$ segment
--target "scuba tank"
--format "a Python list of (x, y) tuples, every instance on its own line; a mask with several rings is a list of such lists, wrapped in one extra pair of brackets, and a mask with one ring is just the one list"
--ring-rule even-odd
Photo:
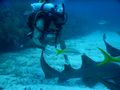
[[(43, 2), (43, 3), (33, 3), (33, 4), (31, 4), (31, 6), (33, 10), (33, 12), (39, 11), (40, 10), (43, 4), (44, 4), (43, 9), (44, 11), (50, 11), (52, 8), (54, 8), (54, 5), (52, 3), (46, 3), (46, 2)], [(45, 3), (45, 4), (44, 3)]]

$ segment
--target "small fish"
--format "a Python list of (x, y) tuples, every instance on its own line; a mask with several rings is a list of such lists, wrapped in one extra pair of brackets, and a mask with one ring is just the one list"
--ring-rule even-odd
[(101, 20), (97, 23), (100, 25), (104, 25), (108, 22), (105, 20)]
[(113, 62), (120, 62), (120, 56), (114, 57), (111, 56), (106, 52), (100, 48), (98, 48), (104, 56), (104, 60), (97, 65), (102, 65), (107, 64)]
[(60, 50), (62, 49), (57, 49), (56, 55), (64, 54), (68, 54), (69, 55), (71, 54), (74, 55), (72, 54), (76, 55), (80, 55), (81, 53), (77, 50), (73, 48), (65, 48), (67, 49), (64, 49)]

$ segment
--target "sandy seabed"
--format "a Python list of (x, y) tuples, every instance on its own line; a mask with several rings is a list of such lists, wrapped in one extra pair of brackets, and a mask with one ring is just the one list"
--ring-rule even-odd
[[(59, 85), (56, 83), (56, 79), (52, 79), (46, 80), (44, 78), (44, 74), (41, 68), (40, 63), (40, 58), (41, 50), (37, 48), (32, 48), (22, 51), (9, 53), (1, 54), (0, 57), (0, 90), (109, 90), (101, 83), (99, 83), (92, 88), (87, 87), (81, 82), (79, 82), (79, 84), (74, 82), (74, 80), (71, 82), (66, 82), (65, 84)], [(101, 61), (103, 60), (103, 56), (99, 50), (97, 48), (99, 47), (105, 50), (105, 46), (103, 41), (102, 36), (104, 32), (98, 31), (90, 34), (79, 39), (66, 40), (66, 43), (67, 47), (76, 49), (82, 54), (73, 56), (69, 56), (68, 55), (71, 66), (75, 68), (80, 68), (82, 64), (80, 55), (81, 56), (84, 53), (97, 62), (97, 61)], [(49, 64), (50, 65), (54, 68), (56, 68), (60, 70), (63, 70), (63, 65), (65, 62), (62, 55), (59, 56), (59, 57), (49, 53), (50, 52), (45, 52), (47, 53), (45, 58)], [(120, 48), (120, 36), (114, 32), (106, 32), (107, 37), (107, 41), (117, 48)], [(50, 47), (48, 46), (49, 49), (51, 49), (54, 47)]]

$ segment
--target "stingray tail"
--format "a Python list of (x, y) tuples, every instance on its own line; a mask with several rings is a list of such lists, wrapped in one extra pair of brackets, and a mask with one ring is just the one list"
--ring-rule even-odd
[(98, 64), (99, 66), (102, 65), (106, 64), (112, 61), (112, 57), (105, 52), (105, 51), (100, 48), (97, 48), (100, 50), (104, 57), (104, 60)]

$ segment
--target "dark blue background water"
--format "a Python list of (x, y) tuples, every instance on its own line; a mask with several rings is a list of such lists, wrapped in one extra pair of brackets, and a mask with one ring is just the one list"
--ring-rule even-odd
[[(67, 29), (68, 27), (71, 32), (70, 28), (75, 28), (82, 29), (82, 31), (88, 29), (90, 30), (103, 28), (103, 27), (104, 26), (104, 28), (108, 28), (108, 30), (111, 29), (119, 28), (120, 20), (120, 4), (119, 0), (51, 0), (49, 1), (61, 2), (59, 1), (64, 1), (64, 2), (66, 6), (66, 11), (68, 14), (68, 22)], [(37, 0), (20, 0), (22, 1), (17, 0), (19, 1), (15, 0), (17, 1), (11, 0), (0, 0), (1, 2), (5, 2), (6, 4), (10, 5), (11, 1), (13, 2), (20, 3), (20, 2), (23, 3), (27, 2), (30, 3), (39, 1)], [(99, 25), (100, 20), (104, 20), (106, 21), (106, 25)], [(22, 5), (21, 8), (23, 8)]]
[[(63, 30), (63, 38), (69, 39), (74, 38), (78, 38), (82, 36), (86, 35), (98, 30), (103, 31), (115, 31), (120, 30), (120, 0), (51, 0), (49, 1), (55, 2), (59, 2), (63, 1), (65, 3), (65, 7), (67, 15), (68, 16), (66, 25), (64, 25)], [(20, 7), (21, 8), (20, 17), (21, 23), (20, 27), (22, 27), (26, 25), (27, 16), (24, 16), (24, 14), (26, 11), (30, 11), (26, 8), (30, 7), (30, 4), (34, 2), (36, 2), (39, 0), (0, 0), (0, 6), (5, 6), (4, 8), (14, 9), (13, 8), (14, 6), (15, 10), (13, 11), (17, 13), (20, 11), (18, 11)], [(19, 7), (17, 10), (16, 6), (20, 6)], [(29, 28), (26, 26), (28, 30), (29, 32)], [(103, 24), (99, 24), (102, 23), (103, 21)], [(23, 32), (24, 34), (24, 29)], [(25, 4), (26, 2), (26, 6)]]
[[(69, 15), (67, 28), (69, 28), (66, 30), (69, 30), (69, 35), (71, 32), (71, 36), (73, 34), (79, 33), (80, 36), (82, 34), (80, 33), (84, 33), (91, 32), (97, 30), (106, 31), (106, 30), (108, 31), (115, 30), (113, 31), (120, 30), (120, 2), (117, 0), (80, 0), (82, 1), (78, 0), (66, 0), (66, 2), (65, 2), (68, 14)], [(103, 20), (107, 23), (103, 24), (100, 24), (101, 20)], [(66, 33), (68, 33), (67, 31)]]

